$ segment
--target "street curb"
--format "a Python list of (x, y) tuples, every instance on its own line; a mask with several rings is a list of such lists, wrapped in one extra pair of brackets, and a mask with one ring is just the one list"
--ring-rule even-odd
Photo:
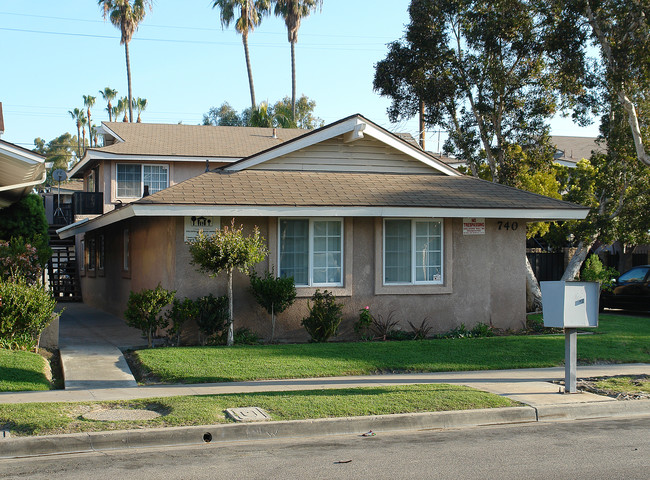
[(589, 419), (641, 415), (650, 415), (650, 400), (611, 400), (613, 401), (542, 406), (536, 407), (539, 422), (574, 420)]
[(441, 412), (317, 419), (307, 420), (227, 424), (97, 432), (43, 436), (0, 438), (0, 459), (138, 448), (195, 445), (210, 443), (293, 438), (333, 435), (360, 435), (371, 430), (375, 433), (404, 430), (442, 429), (505, 424), (545, 422), (650, 415), (650, 400), (613, 401), (532, 407), (528, 406)]
[(228, 424), (201, 426), (157, 428), (138, 430), (127, 430), (58, 435), (10, 438), (0, 441), (0, 459), (72, 453), (84, 453), (107, 450), (154, 447), (193, 445), (208, 443), (290, 438), (316, 436), (354, 434), (360, 435), (371, 430), (376, 433), (401, 430), (440, 429), (501, 424), (536, 422), (536, 411), (530, 407), (507, 407), (503, 408), (372, 416), (333, 418), (306, 420)]

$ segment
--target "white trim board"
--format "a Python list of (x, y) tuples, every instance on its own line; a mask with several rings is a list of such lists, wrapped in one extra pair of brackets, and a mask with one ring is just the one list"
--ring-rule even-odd
[(522, 219), (530, 221), (584, 219), (589, 209), (509, 209), (505, 208), (497, 209), (462, 208), (421, 207), (293, 207), (273, 206), (269, 207), (257, 206), (197, 205), (168, 205), (132, 204), (96, 218), (88, 222), (73, 224), (57, 231), (61, 238), (67, 238), (71, 236), (93, 230), (133, 217), (163, 217), (170, 216), (174, 217), (194, 215), (239, 217), (243, 216), (256, 217), (382, 217), (405, 218), (455, 218), (474, 217), (508, 219)]

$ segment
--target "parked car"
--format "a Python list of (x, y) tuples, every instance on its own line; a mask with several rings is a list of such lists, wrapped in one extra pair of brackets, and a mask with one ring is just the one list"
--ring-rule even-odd
[(600, 303), (601, 308), (617, 308), (631, 310), (641, 310), (646, 311), (650, 310), (650, 265), (643, 265), (634, 267), (621, 275), (614, 283), (612, 291), (610, 292), (603, 291), (601, 294)]

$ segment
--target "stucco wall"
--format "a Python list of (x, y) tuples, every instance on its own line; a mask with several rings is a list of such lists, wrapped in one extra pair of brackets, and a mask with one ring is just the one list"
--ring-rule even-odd
[[(373, 218), (346, 219), (345, 252), (353, 258), (346, 260), (346, 265), (352, 269), (353, 286), (335, 290), (344, 307), (344, 318), (338, 339), (354, 337), (352, 326), (361, 308), (369, 305), (373, 314), (385, 317), (392, 314), (403, 330), (410, 330), (408, 322), (418, 325), (426, 318), (435, 332), (447, 331), (464, 323), (469, 329), (479, 321), (502, 328), (521, 328), (525, 317), (525, 222), (520, 220), (518, 230), (499, 229), (497, 220), (486, 220), (486, 235), (463, 235), (461, 218), (445, 220), (445, 259), (444, 284), (429, 289), (432, 293), (423, 293), (416, 288), (407, 288), (403, 294), (378, 293), (378, 272), (382, 272), (381, 255), (377, 255), (376, 244), (381, 235), (381, 220)], [(188, 297), (194, 299), (207, 294), (225, 295), (227, 290), (225, 273), (213, 279), (192, 265), (188, 246), (183, 241), (183, 218), (131, 219), (131, 279), (124, 278), (120, 269), (121, 255), (120, 247), (122, 226), (106, 232), (111, 234), (111, 261), (107, 250), (106, 277), (84, 278), (84, 301), (119, 315), (123, 313), (130, 289), (153, 288), (160, 282), (164, 288), (176, 290), (176, 298)], [(248, 291), (249, 281), (245, 275), (235, 271), (234, 279), (235, 328), (248, 327), (266, 338), (270, 337), (271, 328), (268, 314), (259, 307)], [(299, 322), (308, 314), (308, 301), (313, 289), (299, 289), (297, 302), (277, 318), (276, 338), (282, 341), (307, 341), (309, 336)], [(271, 246), (276, 249), (277, 218), (236, 218), (236, 225), (243, 224), (246, 233), (250, 233), (257, 224), (263, 236), (271, 239)], [(199, 339), (196, 327), (189, 327), (183, 336), (184, 342), (193, 343)], [(257, 266), (259, 274), (276, 265), (274, 250), (271, 257)], [(231, 219), (223, 217), (220, 224), (229, 224)], [(107, 267), (117, 261), (117, 268)]]

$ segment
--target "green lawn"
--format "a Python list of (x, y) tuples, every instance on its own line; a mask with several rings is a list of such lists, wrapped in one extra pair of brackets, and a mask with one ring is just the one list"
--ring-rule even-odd
[(50, 390), (51, 384), (46, 375), (47, 362), (44, 358), (37, 354), (23, 351), (13, 351), (0, 349), (0, 392), (15, 391), (40, 390)]
[[(564, 335), (541, 335), (392, 342), (365, 342), (221, 347), (190, 347), (147, 349), (135, 352), (145, 371), (164, 383), (195, 383), (287, 378), (352, 375), (394, 372), (454, 371), (471, 370), (546, 367), (561, 365), (564, 360)], [(592, 335), (578, 335), (578, 360), (582, 363), (608, 362), (617, 363), (650, 363), (650, 318), (613, 315), (601, 315), (599, 326)]]
[[(308, 391), (285, 393), (281, 392), (201, 396), (174, 397), (131, 401), (111, 402), (0, 404), (0, 429), (7, 429), (14, 435), (39, 435), (153, 427), (201, 425), (232, 422), (224, 417), (225, 408), (255, 406), (262, 408), (270, 414), (273, 420), (289, 420), (421, 412), (429, 412), (517, 406), (517, 403), (506, 398), (465, 387), (440, 384)], [(165, 416), (147, 421), (129, 421), (111, 422), (86, 420), (81, 415), (94, 410), (103, 410), (110, 408), (141, 408), (155, 410)]]

